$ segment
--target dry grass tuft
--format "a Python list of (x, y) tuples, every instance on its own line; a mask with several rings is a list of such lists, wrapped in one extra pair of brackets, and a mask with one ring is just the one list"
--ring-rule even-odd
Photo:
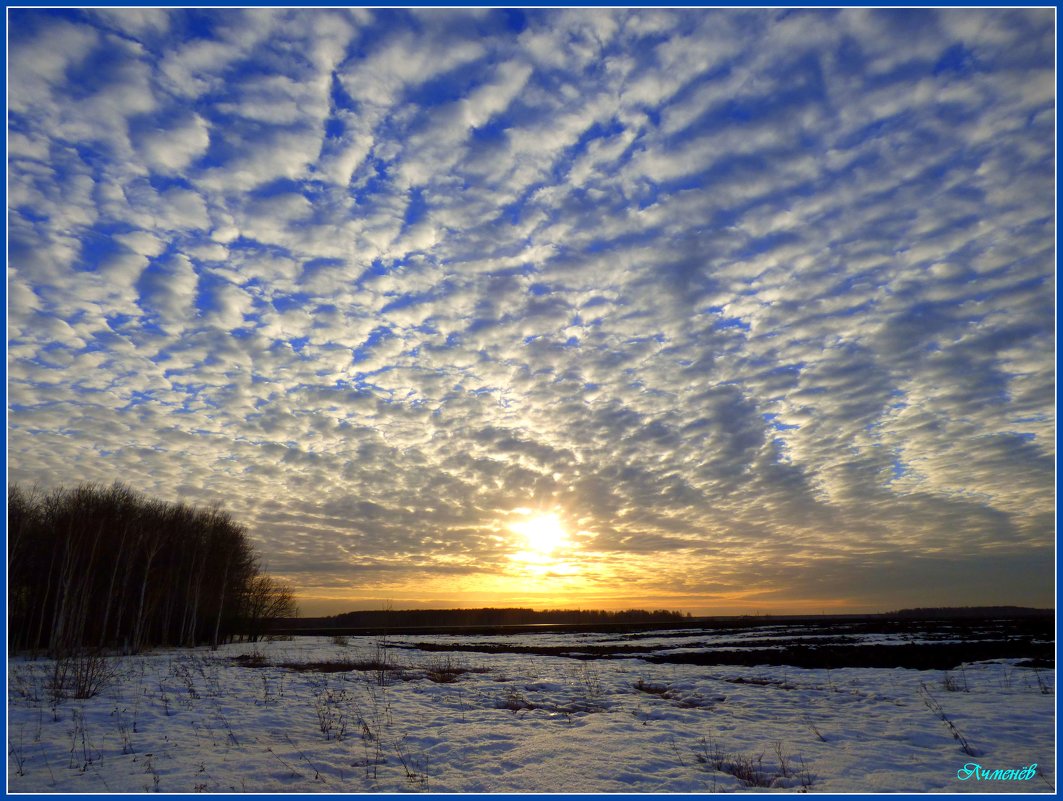
[(641, 677), (633, 685), (634, 688), (642, 692), (653, 695), (664, 696), (668, 693), (669, 689), (666, 685), (647, 683)]

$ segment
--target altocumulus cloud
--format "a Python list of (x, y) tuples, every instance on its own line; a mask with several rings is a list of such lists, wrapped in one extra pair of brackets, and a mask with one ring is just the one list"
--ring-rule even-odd
[[(9, 36), (9, 469), (11, 480), (44, 486), (119, 479), (166, 499), (222, 503), (250, 526), (272, 570), (295, 582), (310, 613), (390, 597), (406, 603), (659, 604), (696, 610), (886, 608), (904, 603), (1051, 603), (1054, 517), (1054, 16), (1052, 10), (43, 10), (11, 9)], [(520, 564), (510, 524), (516, 509), (556, 510), (570, 537), (547, 570)]]

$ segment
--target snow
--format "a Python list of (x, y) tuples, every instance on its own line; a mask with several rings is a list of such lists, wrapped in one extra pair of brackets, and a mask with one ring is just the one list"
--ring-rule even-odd
[[(631, 643), (629, 634), (576, 635), (553, 632), (490, 638), (453, 636), (350, 637), (345, 645), (320, 636), (223, 647), (219, 649), (164, 650), (110, 660), (117, 675), (95, 698), (51, 701), (47, 687), (53, 662), (12, 657), (8, 666), (8, 789), (12, 792), (105, 792), (552, 793), (835, 792), (1050, 792), (1055, 783), (1054, 672), (1017, 667), (1018, 659), (969, 664), (945, 686), (943, 672), (899, 669), (811, 669), (657, 664), (633, 658), (578, 659), (522, 653), (479, 653), (418, 650), (423, 644), (594, 645)], [(957, 771), (973, 761), (990, 770), (1016, 770), (1036, 762), (1043, 774), (1026, 781), (959, 781)], [(678, 632), (656, 632), (637, 641), (665, 649), (711, 648), (713, 643)], [(399, 669), (320, 672), (281, 665), (372, 662), (383, 654)], [(927, 692), (975, 754), (967, 755), (950, 727), (927, 701)], [(265, 666), (246, 665), (248, 656), (260, 657)]]

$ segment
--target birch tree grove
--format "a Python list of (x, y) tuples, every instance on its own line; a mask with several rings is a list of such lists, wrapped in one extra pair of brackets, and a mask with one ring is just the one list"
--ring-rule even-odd
[(240, 636), (258, 637), (270, 618), (297, 614), (291, 589), (262, 574), (245, 528), (220, 508), (202, 508), (150, 499), (118, 483), (108, 488), (90, 484), (44, 493), (11, 486), (8, 492), (8, 602), (9, 648), (62, 656), (89, 648), (112, 647), (131, 653), (150, 646), (219, 644)]

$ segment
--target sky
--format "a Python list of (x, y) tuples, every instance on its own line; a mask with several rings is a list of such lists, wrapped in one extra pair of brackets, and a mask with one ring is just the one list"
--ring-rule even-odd
[(1005, 604), (1053, 606), (1055, 528), (1054, 9), (840, 10), (660, 9), (168, 9), (9, 10), (8, 103), (8, 481), (45, 488), (117, 481), (164, 500), (221, 505), (247, 526), (269, 572), (294, 586), (304, 615), (384, 607), (672, 608), (699, 614), (889, 610), (909, 606)]

